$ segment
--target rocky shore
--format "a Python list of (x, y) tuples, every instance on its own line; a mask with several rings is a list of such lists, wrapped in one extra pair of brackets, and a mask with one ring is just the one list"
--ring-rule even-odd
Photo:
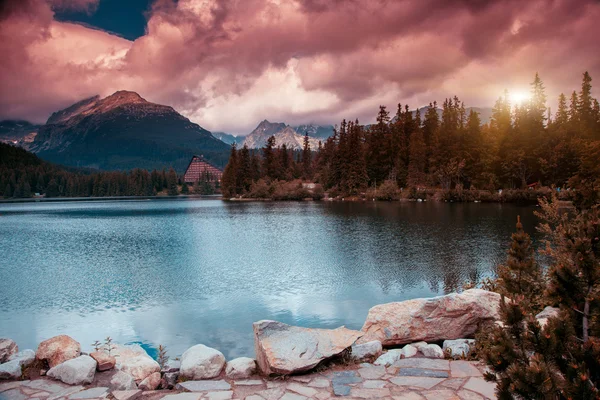
[[(342, 327), (335, 329), (314, 329), (291, 326), (275, 321), (260, 321), (253, 324), (256, 359), (243, 357), (227, 361), (220, 351), (200, 344), (191, 347), (178, 358), (153, 360), (141, 346), (111, 344), (88, 354), (82, 352), (80, 344), (69, 336), (61, 335), (42, 341), (36, 350), (20, 350), (12, 339), (0, 339), (0, 399), (15, 400), (35, 399), (43, 400), (113, 399), (120, 400), (154, 399), (177, 400), (224, 399), (277, 400), (327, 399), (332, 397), (357, 398), (379, 398), (400, 400), (441, 399), (494, 399), (494, 385), (483, 380), (484, 366), (475, 361), (464, 361), (474, 343), (472, 337), (480, 324), (499, 321), (499, 294), (472, 288), (463, 293), (380, 305), (371, 308), (361, 332)], [(538, 316), (541, 321), (556, 310), (548, 309)]]

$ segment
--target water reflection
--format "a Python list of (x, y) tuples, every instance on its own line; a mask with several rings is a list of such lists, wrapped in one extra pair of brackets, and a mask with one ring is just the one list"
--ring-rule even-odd
[(225, 203), (215, 200), (20, 204), (0, 205), (0, 335), (14, 337), (22, 348), (32, 347), (45, 338), (61, 333), (70, 334), (85, 345), (109, 335), (120, 343), (139, 341), (153, 345), (166, 344), (175, 356), (194, 343), (203, 343), (220, 349), (229, 357), (252, 354), (251, 322), (267, 318), (305, 326), (361, 328), (368, 309), (375, 304), (455, 291), (471, 276), (485, 276), (504, 253), (518, 213), (531, 233), (536, 222), (531, 208), (492, 204), (391, 203)]

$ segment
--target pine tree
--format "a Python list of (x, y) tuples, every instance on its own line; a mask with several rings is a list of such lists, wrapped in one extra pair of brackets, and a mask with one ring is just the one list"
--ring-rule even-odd
[(12, 196), (12, 191), (10, 183), (9, 182), (6, 186), (4, 193), (4, 197), (7, 198), (13, 197)]
[(172, 168), (170, 168), (167, 175), (167, 194), (170, 196), (175, 196), (179, 195), (179, 192), (177, 184), (178, 179), (175, 170)]
[(419, 187), (424, 186), (426, 182), (425, 173), (427, 154), (427, 149), (424, 137), (423, 132), (420, 128), (420, 110), (417, 109), (417, 130), (412, 134), (409, 147), (409, 159), (407, 183), (411, 187)]
[(268, 180), (272, 180), (277, 179), (280, 173), (278, 163), (276, 158), (275, 145), (275, 136), (269, 137), (265, 146), (263, 149), (263, 165), (262, 170), (264, 175)]
[(303, 177), (306, 181), (312, 179), (312, 157), (310, 145), (309, 140), (308, 133), (306, 133), (304, 138), (302, 154), (302, 161)]
[(221, 181), (221, 189), (224, 197), (229, 198), (234, 197), (237, 193), (237, 179), (238, 161), (237, 156), (236, 143), (232, 143), (229, 160), (224, 170)]
[(181, 194), (186, 195), (190, 194), (189, 193), (189, 188), (186, 182), (184, 181), (183, 181), (181, 190)]
[(524, 230), (519, 216), (517, 217), (516, 232), (512, 234), (512, 240), (506, 263), (498, 267), (498, 283), (501, 293), (513, 299), (520, 296), (526, 299), (528, 304), (535, 310), (541, 311), (542, 299), (544, 285), (542, 268), (535, 259), (535, 255), (530, 236)]
[(236, 177), (236, 191), (243, 194), (250, 190), (250, 187), (252, 183), (252, 169), (250, 153), (248, 148), (245, 143), (242, 148), (239, 152), (238, 163), (238, 167)]

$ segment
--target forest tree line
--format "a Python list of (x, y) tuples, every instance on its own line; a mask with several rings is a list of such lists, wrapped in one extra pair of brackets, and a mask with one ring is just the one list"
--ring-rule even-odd
[(478, 113), (471, 109), (467, 114), (464, 103), (457, 96), (445, 100), (441, 106), (441, 118), (438, 112), (439, 105), (435, 102), (427, 106), (422, 119), (420, 110), (413, 112), (408, 105), (399, 104), (393, 118), (384, 105), (380, 107), (375, 124), (368, 126), (361, 125), (358, 121), (343, 121), (334, 129), (334, 135), (312, 150), (306, 137), (302, 151), (293, 152), (284, 146), (275, 147), (275, 138), (271, 138), (260, 151), (252, 151), (245, 147), (238, 149), (233, 145), (223, 178), (223, 192), (225, 196), (251, 195), (255, 186), (300, 179), (320, 183), (324, 189), (345, 195), (359, 195), (370, 188), (386, 187), (419, 189), (432, 188), (451, 190), (475, 189), (492, 191), (500, 189), (524, 189), (530, 186), (553, 186), (564, 188), (597, 151), (600, 141), (600, 107), (597, 99), (592, 97), (591, 76), (585, 71), (580, 91), (573, 91), (569, 98), (561, 93), (557, 110), (553, 115), (548, 108), (544, 85), (537, 73), (531, 85), (531, 98), (518, 104), (512, 104), (507, 90), (495, 103), (490, 121), (483, 125)]
[(25, 150), (8, 144), (0, 143), (0, 196), (6, 198), (28, 198), (33, 196), (37, 193), (46, 197), (94, 197), (117, 196), (154, 196), (161, 192), (170, 195), (179, 195), (181, 186), (181, 193), (212, 194), (216, 190), (211, 178), (207, 176), (205, 180), (195, 183), (191, 189), (182, 181), (173, 168), (149, 171), (142, 169), (134, 169), (127, 172), (117, 171), (95, 172), (63, 167), (46, 162)]

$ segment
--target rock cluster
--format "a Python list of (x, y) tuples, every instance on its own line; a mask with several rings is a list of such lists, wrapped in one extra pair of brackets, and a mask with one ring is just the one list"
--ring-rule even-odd
[[(64, 383), (73, 386), (62, 389), (60, 397), (71, 400), (112, 396), (118, 400), (136, 400), (142, 392), (163, 389), (208, 393), (208, 399), (231, 399), (235, 390), (265, 385), (265, 381), (256, 377), (259, 372), (264, 375), (292, 375), (309, 372), (333, 357), (343, 356), (362, 363), (357, 371), (336, 371), (325, 377), (304, 380), (299, 376), (287, 386), (286, 399), (315, 397), (320, 389), (331, 390), (336, 395), (363, 398), (389, 396), (394, 385), (429, 389), (447, 380), (463, 377), (464, 390), (485, 394), (476, 390), (481, 384), (479, 371), (464, 360), (475, 342), (470, 338), (481, 323), (498, 320), (499, 295), (481, 290), (469, 290), (464, 293), (376, 306), (371, 309), (361, 332), (342, 327), (335, 329), (309, 329), (266, 320), (253, 324), (256, 360), (242, 356), (227, 362), (220, 351), (201, 344), (194, 345), (184, 352), (180, 360), (169, 360), (161, 367), (140, 345), (115, 345), (108, 351), (96, 351), (88, 355), (82, 354), (80, 344), (65, 334), (41, 342), (36, 352), (29, 350), (18, 352), (18, 345), (10, 339), (0, 339), (0, 379), (20, 380), (23, 368), (31, 365), (36, 359), (49, 367), (47, 375), (56, 385)], [(541, 324), (556, 315), (559, 310), (548, 308), (537, 316)], [(259, 393), (283, 398), (274, 384)], [(87, 388), (83, 386), (97, 381), (96, 372), (104, 373), (100, 379), (105, 387)], [(31, 387), (26, 384), (22, 393), (29, 393)], [(181, 394), (183, 399), (201, 397)], [(404, 346), (384, 351), (383, 347)], [(446, 358), (460, 359), (451, 363)]]

